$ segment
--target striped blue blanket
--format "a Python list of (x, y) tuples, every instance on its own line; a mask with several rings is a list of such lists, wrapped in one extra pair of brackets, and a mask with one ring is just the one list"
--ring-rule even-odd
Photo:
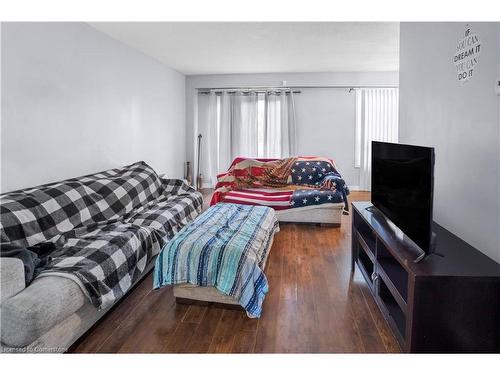
[(263, 269), (275, 233), (279, 231), (278, 223), (274, 210), (268, 207), (220, 203), (211, 207), (191, 223), (178, 232), (163, 248), (156, 261), (154, 273), (154, 289), (167, 285), (189, 283), (194, 285), (216, 287), (221, 293), (233, 297), (246, 311), (248, 316), (252, 318), (260, 317), (265, 296), (268, 291), (268, 285)]

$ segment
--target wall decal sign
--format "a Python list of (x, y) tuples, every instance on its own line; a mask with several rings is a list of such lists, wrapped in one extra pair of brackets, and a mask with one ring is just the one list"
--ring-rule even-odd
[(460, 83), (464, 84), (470, 81), (474, 74), (474, 70), (478, 63), (481, 50), (481, 43), (478, 35), (471, 31), (470, 27), (466, 24), (466, 28), (462, 38), (457, 44), (455, 53), (453, 59), (454, 64), (456, 68), (457, 78)]

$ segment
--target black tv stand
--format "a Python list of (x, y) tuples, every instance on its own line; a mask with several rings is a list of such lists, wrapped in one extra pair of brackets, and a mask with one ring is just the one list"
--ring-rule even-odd
[(417, 263), (412, 262), (420, 253), (406, 242), (400, 239), (378, 210), (369, 208), (373, 205), (369, 202), (352, 202), (352, 272), (356, 265), (363, 276), (376, 302), (402, 348), (406, 352), (500, 352), (500, 264), (498, 264), (436, 223), (432, 225), (437, 237), (433, 252)]

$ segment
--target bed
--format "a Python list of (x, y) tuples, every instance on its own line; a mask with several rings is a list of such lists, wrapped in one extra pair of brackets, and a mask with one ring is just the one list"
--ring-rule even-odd
[(296, 222), (341, 225), (342, 214), (347, 214), (349, 209), (347, 197), (349, 190), (333, 160), (321, 157), (295, 157), (283, 159), (266, 159), (236, 158), (232, 163), (228, 171), (217, 176), (218, 182), (211, 201), (211, 205), (222, 202), (251, 205), (267, 206), (275, 209), (279, 222)]

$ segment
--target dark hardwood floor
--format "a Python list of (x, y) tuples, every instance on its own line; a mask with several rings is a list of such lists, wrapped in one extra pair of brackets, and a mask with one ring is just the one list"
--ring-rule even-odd
[[(358, 271), (352, 276), (350, 272), (350, 216), (343, 216), (342, 226), (338, 228), (301, 224), (280, 224), (281, 230), (276, 236), (266, 268), (270, 289), (264, 303), (263, 313), (261, 319), (249, 319), (243, 311), (222, 309), (218, 307), (177, 305), (170, 286), (159, 290), (153, 290), (151, 273), (77, 343), (70, 350), (76, 353), (300, 353), (360, 353), (399, 352), (400, 348), (372, 298)], [(369, 194), (360, 192), (351, 192), (350, 200), (369, 200)], [(205, 199), (209, 201), (209, 192), (205, 192)]]

